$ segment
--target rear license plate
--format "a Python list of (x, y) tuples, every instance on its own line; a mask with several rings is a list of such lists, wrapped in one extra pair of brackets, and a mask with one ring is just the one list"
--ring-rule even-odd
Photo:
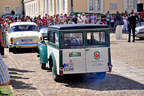
[(21, 39), (22, 42), (32, 42), (32, 39)]

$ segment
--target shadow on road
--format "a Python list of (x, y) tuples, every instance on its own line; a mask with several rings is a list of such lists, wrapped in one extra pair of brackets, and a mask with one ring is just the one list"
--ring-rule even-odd
[(128, 78), (113, 74), (107, 74), (106, 78), (104, 79), (98, 79), (95, 74), (87, 74), (89, 75), (77, 76), (70, 76), (72, 75), (65, 77), (65, 80), (63, 82), (66, 87), (78, 88), (89, 89), (102, 91), (109, 90), (144, 90), (144, 85), (137, 82), (133, 80), (129, 79)]
[(31, 84), (27, 84), (24, 82), (15, 80), (14, 78), (12, 81), (11, 79), (11, 85), (12, 85), (14, 89), (23, 89), (32, 90), (36, 90), (36, 88), (31, 86), (33, 85)]
[(19, 54), (30, 53), (34, 53), (38, 52), (38, 49), (36, 48), (26, 48), (18, 49), (19, 48), (15, 49), (13, 53), (15, 54)]
[(35, 72), (35, 71), (23, 70), (21, 70), (13, 68), (9, 68), (8, 70), (13, 73), (19, 72), (22, 73), (31, 72)]
[(12, 85), (14, 89), (24, 89), (31, 90), (29, 89), (34, 90), (36, 90), (36, 88), (31, 86), (33, 85), (31, 84), (27, 84), (24, 82), (23, 81), (23, 80), (27, 80), (30, 78), (25, 78), (24, 79), (23, 74), (29, 72), (34, 72), (36, 71), (22, 70), (21, 70), (13, 68), (9, 68), (9, 72), (11, 80), (11, 85)]

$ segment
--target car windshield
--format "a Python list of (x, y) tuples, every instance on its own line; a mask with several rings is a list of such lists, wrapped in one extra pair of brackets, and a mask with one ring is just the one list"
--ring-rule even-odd
[(78, 32), (80, 33), (64, 33), (64, 45), (65, 47), (76, 46), (83, 46), (83, 37), (82, 33)]
[(48, 32), (48, 28), (43, 28), (39, 30), (41, 31), (39, 32), (43, 33), (47, 33)]
[(24, 31), (38, 31), (37, 26), (33, 25), (19, 25), (11, 27), (11, 32)]

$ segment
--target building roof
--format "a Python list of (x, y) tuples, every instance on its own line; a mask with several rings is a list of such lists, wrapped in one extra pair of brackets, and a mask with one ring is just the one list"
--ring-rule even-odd
[(98, 24), (63, 24), (61, 25), (55, 25), (49, 26), (49, 28), (54, 29), (62, 30), (66, 30), (79, 29), (91, 29), (104, 28), (110, 28), (106, 25)]

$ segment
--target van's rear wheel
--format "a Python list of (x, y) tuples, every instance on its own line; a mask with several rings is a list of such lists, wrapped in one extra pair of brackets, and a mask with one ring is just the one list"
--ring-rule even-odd
[(52, 69), (53, 78), (56, 82), (60, 82), (60, 78), (62, 78), (58, 75), (57, 75), (56, 71), (57, 71), (53, 66)]
[(41, 63), (41, 67), (42, 69), (46, 69), (46, 63)]

